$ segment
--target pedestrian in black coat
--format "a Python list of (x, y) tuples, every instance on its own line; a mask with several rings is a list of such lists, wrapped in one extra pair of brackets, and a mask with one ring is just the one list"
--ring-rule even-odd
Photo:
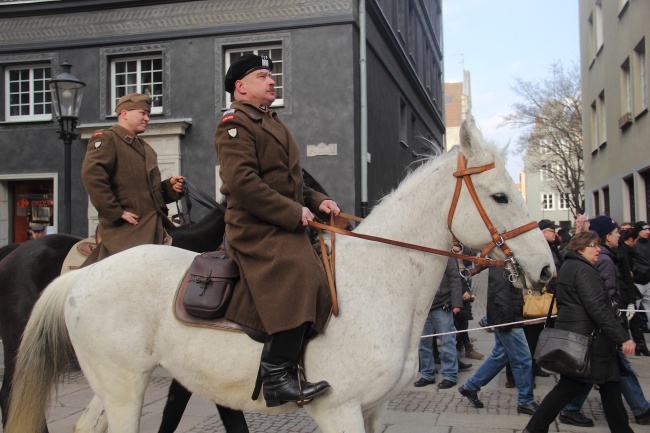
[(629, 425), (626, 409), (623, 405), (621, 394), (617, 344), (622, 344), (623, 353), (630, 354), (634, 352), (634, 343), (629, 339), (629, 335), (616, 319), (612, 307), (604, 281), (594, 266), (600, 253), (599, 236), (594, 232), (583, 232), (574, 236), (567, 246), (568, 252), (558, 277), (556, 289), (556, 298), (558, 305), (558, 314), (554, 327), (588, 336), (595, 332), (596, 336), (591, 353), (591, 368), (589, 377), (583, 378), (561, 375), (558, 383), (546, 396), (524, 430), (528, 433), (547, 433), (550, 425), (563, 407), (574, 397), (593, 384), (598, 383), (604, 411), (610, 431), (617, 433), (628, 433), (633, 432)]

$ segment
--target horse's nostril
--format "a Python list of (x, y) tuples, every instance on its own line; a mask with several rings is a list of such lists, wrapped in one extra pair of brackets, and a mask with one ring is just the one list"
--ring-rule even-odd
[(549, 281), (550, 281), (553, 276), (553, 274), (549, 265), (547, 265), (542, 269), (540, 277), (540, 282), (544, 284), (545, 284)]

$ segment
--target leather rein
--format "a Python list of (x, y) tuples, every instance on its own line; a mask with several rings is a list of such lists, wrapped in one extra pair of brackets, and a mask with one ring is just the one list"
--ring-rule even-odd
[[(505, 267), (509, 274), (509, 278), (513, 283), (518, 277), (518, 266), (513, 252), (507, 245), (505, 241), (538, 227), (537, 222), (532, 222), (503, 233), (499, 233), (486, 213), (479, 199), (470, 176), (495, 168), (495, 162), (477, 167), (467, 168), (465, 156), (461, 153), (458, 157), (458, 168), (453, 174), (457, 181), (447, 221), (448, 228), (452, 235), (454, 246), (462, 250), (462, 246), (451, 229), (453, 219), (460, 195), (463, 183), (467, 186), (468, 191), (480, 215), (492, 238), (491, 242), (476, 256), (442, 250), (355, 232), (339, 228), (334, 226), (334, 216), (331, 214), (330, 225), (325, 224), (315, 221), (309, 221), (309, 225), (317, 229), (319, 236), (323, 260), (331, 292), (334, 316), (338, 316), (339, 312), (335, 283), (335, 233), (381, 243), (464, 260), (477, 264), (477, 266), (468, 271), (471, 276), (489, 267), (496, 266)], [(326, 250), (322, 230), (328, 230), (331, 234), (331, 264)], [(488, 257), (489, 252), (496, 247), (500, 247), (506, 256), (506, 260), (499, 260)], [(340, 212), (338, 216), (360, 222), (364, 220), (358, 217)]]

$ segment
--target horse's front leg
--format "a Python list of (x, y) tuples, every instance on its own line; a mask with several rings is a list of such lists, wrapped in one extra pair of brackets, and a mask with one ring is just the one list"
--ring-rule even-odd
[(325, 407), (321, 405), (316, 406), (312, 402), (312, 405), (306, 406), (305, 409), (318, 425), (322, 433), (365, 433), (364, 420), (359, 403), (351, 403), (347, 406), (329, 407)]
[(388, 400), (371, 409), (367, 409), (363, 411), (364, 422), (366, 431), (368, 433), (378, 433), (382, 431), (382, 420), (386, 411), (388, 404)]

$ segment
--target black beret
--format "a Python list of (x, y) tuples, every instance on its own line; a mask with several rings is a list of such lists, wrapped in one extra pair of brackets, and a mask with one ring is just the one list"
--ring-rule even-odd
[(232, 62), (225, 76), (225, 90), (229, 93), (233, 94), (235, 87), (235, 82), (239, 80), (254, 71), (261, 69), (266, 69), (272, 72), (273, 66), (273, 62), (268, 56), (264, 55), (260, 56), (253, 54), (247, 54)]
[(539, 221), (538, 226), (541, 229), (539, 230), (552, 229), (557, 229), (559, 226), (556, 225), (551, 221), (547, 219), (543, 219)]

